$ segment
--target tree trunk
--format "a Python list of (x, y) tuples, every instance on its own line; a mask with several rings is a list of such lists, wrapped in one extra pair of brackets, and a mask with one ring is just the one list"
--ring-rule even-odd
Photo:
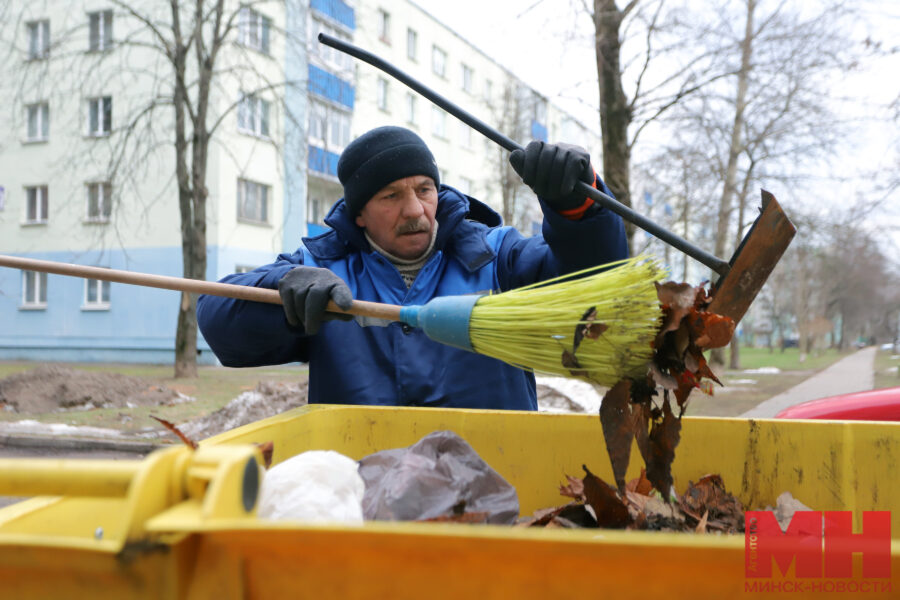
[[(753, 19), (756, 0), (747, 0), (747, 11), (745, 25), (745, 33), (741, 46), (741, 65), (738, 73), (737, 88), (734, 104), (734, 115), (729, 152), (722, 192), (720, 199), (715, 247), (715, 256), (725, 256), (728, 233), (727, 229), (730, 221), (737, 178), (738, 159), (743, 150), (742, 145), (742, 135), (749, 77), (751, 66), (753, 31)], [(711, 353), (710, 360), (717, 364), (724, 364), (724, 349), (714, 349)]]
[[(601, 129), (603, 154), (603, 178), (618, 201), (631, 208), (630, 183), (630, 148), (628, 140), (628, 130), (632, 116), (623, 88), (621, 79), (619, 30), (626, 12), (618, 10), (614, 0), (594, 0), (595, 50), (599, 84)], [(633, 251), (634, 224), (626, 222), (625, 226), (630, 247)]]

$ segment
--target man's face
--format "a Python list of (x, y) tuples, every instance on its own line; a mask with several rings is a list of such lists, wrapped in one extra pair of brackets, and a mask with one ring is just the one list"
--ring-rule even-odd
[(366, 203), (355, 221), (358, 226), (365, 228), (368, 234), (377, 245), (395, 256), (405, 259), (414, 259), (422, 255), (430, 244), (438, 200), (437, 190), (434, 181), (429, 177), (420, 175), (407, 177), (394, 181), (380, 190)]

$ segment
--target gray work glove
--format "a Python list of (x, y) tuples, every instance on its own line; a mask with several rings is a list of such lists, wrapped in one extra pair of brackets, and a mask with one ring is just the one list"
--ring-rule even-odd
[(509, 161), (514, 170), (531, 189), (557, 212), (569, 211), (581, 207), (588, 198), (584, 195), (573, 191), (577, 181), (582, 181), (592, 186), (596, 180), (588, 152), (582, 148), (568, 144), (548, 144), (538, 141), (531, 141), (524, 150), (520, 149), (514, 150), (509, 157)]
[(278, 287), (287, 321), (293, 326), (302, 326), (308, 335), (316, 334), (323, 321), (335, 319), (348, 321), (353, 319), (353, 315), (326, 312), (326, 306), (331, 299), (342, 309), (350, 309), (353, 298), (350, 289), (342, 279), (328, 269), (308, 266), (299, 266), (289, 271), (279, 280)]

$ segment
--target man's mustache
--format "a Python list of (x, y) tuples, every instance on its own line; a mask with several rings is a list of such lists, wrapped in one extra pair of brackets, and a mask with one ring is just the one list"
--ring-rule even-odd
[(409, 234), (422, 232), (426, 233), (430, 231), (430, 223), (425, 219), (414, 219), (401, 224), (396, 230), (397, 235)]

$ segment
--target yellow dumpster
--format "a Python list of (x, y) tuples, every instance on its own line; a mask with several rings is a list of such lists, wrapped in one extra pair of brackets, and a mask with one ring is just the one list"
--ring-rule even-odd
[[(0, 589), (4, 598), (256, 598), (518, 598), (709, 598), (790, 596), (821, 597), (829, 590), (846, 599), (851, 580), (808, 580), (776, 577), (762, 581), (744, 577), (744, 536), (626, 531), (545, 529), (437, 523), (367, 523), (361, 526), (325, 526), (260, 520), (255, 517), (259, 453), (253, 442), (274, 442), (274, 463), (309, 449), (331, 449), (357, 459), (383, 449), (408, 446), (437, 429), (457, 432), (518, 491), (522, 514), (564, 503), (556, 488), (566, 474), (580, 475), (582, 463), (608, 482), (613, 480), (597, 416), (436, 409), (320, 406), (297, 409), (205, 440), (196, 452), (182, 446), (161, 450), (136, 463), (11, 459), (0, 461), (0, 495), (36, 496), (0, 510)], [(686, 418), (672, 473), (677, 491), (708, 473), (718, 473), (748, 509), (761, 509), (786, 490), (815, 510), (853, 510), (855, 527), (861, 527), (863, 511), (891, 511), (891, 579), (878, 579), (865, 589), (865, 598), (897, 597), (900, 584), (900, 424)], [(640, 460), (635, 457), (629, 477), (638, 476)]]

